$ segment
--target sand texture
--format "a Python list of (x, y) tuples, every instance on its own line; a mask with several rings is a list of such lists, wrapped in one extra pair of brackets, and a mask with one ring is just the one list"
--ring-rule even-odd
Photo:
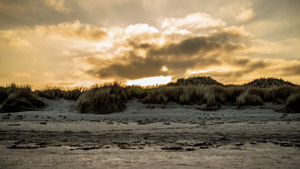
[(225, 106), (220, 109), (212, 111), (203, 111), (199, 105), (182, 106), (174, 103), (169, 103), (165, 106), (156, 105), (152, 106), (143, 105), (135, 100), (129, 101), (124, 112), (106, 115), (84, 114), (79, 114), (76, 108), (76, 102), (61, 99), (56, 101), (44, 99), (48, 106), (44, 110), (13, 113), (0, 113), (0, 168), (82, 168), (209, 168), (299, 168), (300, 164), (300, 114), (296, 113), (292, 114), (277, 113), (275, 109), (280, 109), (283, 105), (266, 104), (264, 106), (248, 107), (240, 110), (235, 107)]

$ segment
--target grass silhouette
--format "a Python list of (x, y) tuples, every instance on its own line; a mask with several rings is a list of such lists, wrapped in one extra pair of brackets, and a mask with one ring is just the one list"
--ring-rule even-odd
[(285, 104), (285, 112), (300, 112), (300, 87), (291, 83), (276, 78), (258, 79), (243, 85), (224, 85), (209, 77), (191, 77), (187, 79), (178, 79), (176, 83), (172, 83), (151, 88), (143, 88), (139, 86), (124, 86), (117, 82), (101, 85), (95, 85), (89, 88), (84, 88), (80, 87), (76, 88), (47, 87), (33, 92), (29, 86), (19, 86), (12, 84), (6, 87), (0, 87), (0, 98), (1, 112), (8, 112), (33, 110), (45, 107), (45, 105), (38, 97), (43, 97), (49, 99), (57, 100), (61, 98), (77, 101), (78, 108), (81, 113), (85, 113), (106, 114), (125, 110), (125, 103), (130, 99), (135, 98), (145, 104), (166, 104), (171, 101), (182, 105), (191, 105), (193, 104), (204, 105), (204, 110), (212, 110), (218, 108), (223, 105), (234, 105), (240, 108), (251, 106), (263, 105), (266, 102), (272, 102), (276, 104)]
[(35, 93), (33, 93), (30, 87), (31, 86), (17, 86), (16, 84), (12, 84), (9, 86), (0, 88), (0, 93), (1, 97), (0, 102), (1, 106), (0, 111), (3, 112), (16, 112), (21, 111), (34, 110), (42, 108), (46, 106), (38, 97)]

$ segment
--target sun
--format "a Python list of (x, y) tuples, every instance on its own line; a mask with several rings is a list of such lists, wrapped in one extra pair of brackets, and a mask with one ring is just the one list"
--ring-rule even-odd
[(171, 82), (172, 78), (171, 76), (157, 76), (155, 77), (144, 78), (133, 80), (127, 81), (127, 85), (138, 85), (142, 86), (146, 87), (144, 86), (162, 85), (166, 84), (170, 82)]

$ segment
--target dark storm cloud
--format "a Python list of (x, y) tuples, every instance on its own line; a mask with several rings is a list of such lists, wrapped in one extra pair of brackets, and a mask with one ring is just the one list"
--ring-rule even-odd
[[(183, 76), (187, 69), (196, 68), (206, 68), (208, 67), (222, 64), (221, 59), (226, 55), (231, 54), (240, 49), (246, 48), (244, 44), (232, 43), (230, 42), (244, 36), (236, 32), (219, 32), (217, 33), (213, 33), (206, 36), (201, 36), (188, 38), (176, 43), (170, 43), (160, 46), (155, 44), (145, 43), (140, 43), (131, 39), (126, 43), (133, 49), (121, 56), (118, 56), (103, 68), (103, 64), (99, 65), (100, 69), (93, 69), (87, 72), (88, 73), (94, 76), (102, 78), (138, 79), (139, 78), (164, 75), (170, 75)], [(137, 50), (143, 49), (146, 53), (145, 56), (139, 56)], [(163, 66), (167, 67), (169, 71), (160, 71)], [(93, 65), (97, 66), (94, 61)]]
[(180, 57), (184, 56), (191, 57), (196, 54), (204, 54), (204, 55), (208, 52), (217, 50), (221, 50), (223, 52), (227, 52), (229, 53), (239, 49), (243, 48), (243, 44), (236, 44), (230, 43), (231, 40), (236, 40), (244, 36), (236, 32), (232, 33), (233, 32), (222, 32), (220, 33), (215, 33), (208, 36), (193, 37), (184, 40), (179, 43), (176, 43), (168, 44), (161, 48), (157, 49), (150, 49), (148, 54), (152, 56), (157, 56), (172, 55), (176, 57)]
[(127, 55), (120, 59), (128, 61), (130, 63), (126, 64), (122, 64), (117, 62), (110, 65), (97, 71), (93, 70), (86, 72), (95, 76), (100, 76), (100, 78), (106, 78), (108, 79), (114, 77), (112, 78), (131, 79), (135, 79), (143, 77), (149, 77), (155, 75), (166, 75), (166, 73), (160, 72), (160, 67), (161, 69), (163, 63), (161, 60), (157, 60), (150, 58), (143, 58), (139, 56), (137, 56), (134, 52), (130, 51)]

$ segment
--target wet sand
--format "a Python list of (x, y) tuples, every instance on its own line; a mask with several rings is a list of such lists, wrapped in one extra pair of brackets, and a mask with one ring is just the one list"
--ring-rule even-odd
[(107, 115), (80, 114), (76, 111), (75, 102), (62, 100), (56, 101), (45, 100), (49, 106), (45, 110), (14, 113), (6, 113), (0, 114), (0, 168), (126, 168), (257, 168), (299, 168), (300, 164), (300, 114), (286, 114), (273, 111), (283, 105), (277, 105), (267, 104), (261, 107), (250, 107), (243, 109), (238, 109), (229, 106), (213, 111), (202, 111), (198, 105), (182, 106), (170, 102), (167, 106), (153, 108), (139, 103), (135, 99), (129, 102), (124, 112)]

